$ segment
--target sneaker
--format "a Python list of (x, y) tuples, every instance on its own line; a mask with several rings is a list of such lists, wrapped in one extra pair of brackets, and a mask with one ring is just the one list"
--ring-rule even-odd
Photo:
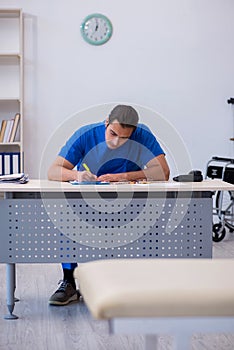
[(74, 301), (78, 301), (79, 297), (79, 295), (72, 285), (72, 284), (68, 282), (65, 280), (64, 282), (63, 280), (60, 286), (50, 298), (49, 300), (49, 304), (52, 305), (66, 305), (71, 302)]

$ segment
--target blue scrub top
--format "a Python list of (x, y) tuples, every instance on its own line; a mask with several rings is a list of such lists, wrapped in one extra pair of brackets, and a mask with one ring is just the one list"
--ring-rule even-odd
[(77, 167), (77, 170), (85, 170), (81, 164), (86, 163), (92, 173), (98, 176), (109, 173), (119, 173), (142, 170), (150, 160), (159, 155), (164, 153), (156, 138), (145, 124), (139, 124), (125, 143), (116, 149), (109, 149), (105, 141), (105, 122), (100, 122), (82, 127), (73, 134), (59, 152), (59, 155), (64, 158)]

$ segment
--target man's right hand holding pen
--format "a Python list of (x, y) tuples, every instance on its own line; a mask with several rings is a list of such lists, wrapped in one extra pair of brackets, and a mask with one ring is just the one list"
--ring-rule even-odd
[(88, 166), (86, 166), (88, 165), (84, 163), (82, 164), (85, 170), (83, 171), (78, 171), (78, 179), (76, 179), (80, 182), (87, 181), (95, 181), (97, 180), (97, 176), (91, 173), (91, 172)]

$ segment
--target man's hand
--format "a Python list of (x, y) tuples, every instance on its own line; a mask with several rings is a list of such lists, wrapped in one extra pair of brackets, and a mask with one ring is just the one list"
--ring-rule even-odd
[(81, 182), (86, 181), (95, 181), (97, 180), (97, 176), (93, 174), (89, 171), (77, 171), (77, 181)]
[(106, 174), (102, 175), (97, 178), (97, 181), (110, 182), (117, 182), (126, 181), (126, 179), (124, 175), (126, 173), (119, 173), (117, 174)]

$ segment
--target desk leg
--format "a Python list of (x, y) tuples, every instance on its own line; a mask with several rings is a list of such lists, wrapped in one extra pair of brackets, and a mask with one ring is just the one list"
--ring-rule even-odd
[(4, 319), (10, 320), (12, 319), (16, 319), (19, 318), (15, 315), (13, 313), (15, 302), (14, 294), (15, 290), (15, 268), (15, 264), (11, 263), (7, 263), (9, 264), (6, 264), (6, 285), (7, 301), (7, 305), (9, 313), (8, 314), (4, 316)]

